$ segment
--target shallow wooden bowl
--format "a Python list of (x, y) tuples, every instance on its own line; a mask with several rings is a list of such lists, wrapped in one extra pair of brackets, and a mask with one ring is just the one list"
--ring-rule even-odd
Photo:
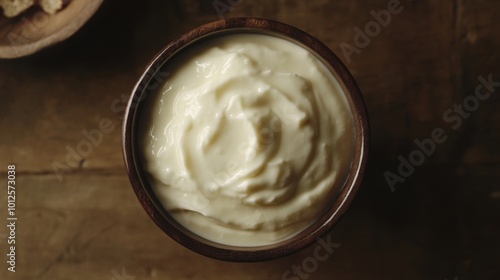
[[(233, 18), (210, 23), (202, 26), (184, 35), (167, 46), (157, 55), (147, 67), (144, 73), (133, 90), (125, 115), (123, 130), (123, 152), (131, 184), (140, 202), (150, 217), (162, 230), (179, 243), (196, 252), (214, 258), (227, 261), (262, 261), (282, 257), (303, 249), (311, 244), (330, 231), (343, 215), (354, 197), (362, 179), (367, 160), (369, 131), (366, 111), (360, 91), (348, 69), (343, 65), (339, 58), (322, 43), (310, 35), (291, 26), (275, 21), (253, 18)], [(171, 59), (187, 47), (221, 35), (233, 34), (236, 33), (254, 33), (270, 35), (286, 39), (307, 49), (324, 63), (336, 78), (343, 89), (352, 112), (355, 130), (355, 151), (350, 173), (339, 195), (332, 198), (331, 206), (321, 218), (308, 228), (290, 239), (272, 245), (248, 247), (229, 246), (212, 242), (202, 238), (188, 231), (175, 221), (162, 206), (148, 182), (146, 173), (141, 167), (139, 161), (136, 134), (138, 123), (137, 118), (141, 115), (142, 105), (149, 94), (154, 92), (156, 78), (160, 78), (162, 67), (168, 64)]]
[(16, 17), (10, 19), (0, 14), (0, 58), (16, 58), (32, 54), (44, 48), (67, 39), (83, 26), (97, 10), (104, 0), (71, 0), (63, 9), (52, 15), (46, 13), (38, 7), (33, 7)]

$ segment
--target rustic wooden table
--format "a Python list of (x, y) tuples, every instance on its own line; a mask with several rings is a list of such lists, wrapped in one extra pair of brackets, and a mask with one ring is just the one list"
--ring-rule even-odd
[[(500, 279), (500, 151), (497, 145), (500, 141), (499, 83), (500, 79), (500, 2), (492, 0), (453, 0), (447, 1), (415, 0), (331, 1), (324, 0), (308, 1), (227, 1), (121, 1), (106, 2), (83, 29), (66, 41), (29, 57), (12, 60), (0, 60), (0, 234), (0, 279), (295, 279)], [(318, 244), (286, 258), (262, 263), (227, 263), (203, 257), (180, 246), (157, 228), (141, 208), (129, 184), (121, 154), (121, 119), (127, 97), (144, 66), (162, 46), (183, 33), (203, 23), (215, 20), (220, 17), (255, 16), (279, 20), (297, 26), (322, 40), (341, 57), (358, 81), (367, 105), (372, 129), (371, 157), (365, 180), (356, 199), (344, 218), (326, 238), (338, 244), (325, 261), (314, 259), (314, 251)], [(7, 214), (7, 177), (9, 164), (16, 164), (16, 273), (8, 271), (9, 237)], [(100, 134), (89, 147), (85, 132)], [(220, 3), (233, 3), (231, 8)]]

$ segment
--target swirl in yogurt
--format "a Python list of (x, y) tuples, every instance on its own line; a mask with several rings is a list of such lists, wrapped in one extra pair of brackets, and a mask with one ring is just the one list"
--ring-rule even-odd
[(250, 34), (232, 34), (211, 39), (196, 47), (181, 52), (161, 70), (171, 74), (155, 94), (148, 96), (142, 113), (140, 136), (141, 160), (155, 193), (166, 210), (185, 228), (206, 239), (221, 244), (241, 246), (257, 246), (273, 244), (293, 236), (315, 222), (333, 202), (348, 176), (353, 155), (354, 132), (351, 112), (343, 91), (338, 82), (324, 64), (303, 47), (283, 39), (268, 35)]

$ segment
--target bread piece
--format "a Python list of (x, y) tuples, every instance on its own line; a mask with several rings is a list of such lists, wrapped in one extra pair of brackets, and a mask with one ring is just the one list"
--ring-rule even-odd
[(39, 0), (38, 3), (42, 8), (44, 11), (50, 14), (53, 14), (61, 9), (63, 5), (64, 0)]
[(35, 0), (0, 0), (0, 5), (3, 9), (3, 12), (6, 17), (14, 17), (18, 15), (22, 12), (34, 5)]

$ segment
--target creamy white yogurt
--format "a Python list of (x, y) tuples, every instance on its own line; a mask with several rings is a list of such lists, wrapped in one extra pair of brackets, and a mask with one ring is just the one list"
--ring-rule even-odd
[(304, 48), (286, 40), (269, 35), (249, 34), (232, 34), (218, 37), (189, 50), (185, 50), (167, 65), (168, 78), (157, 92), (147, 97), (140, 124), (139, 144), (142, 164), (147, 172), (154, 191), (164, 207), (183, 227), (206, 239), (221, 244), (241, 246), (253, 246), (268, 245), (290, 238), (314, 223), (331, 204), (341, 189), (349, 173), (354, 150), (354, 133), (352, 115), (342, 89), (337, 81), (321, 61)]

